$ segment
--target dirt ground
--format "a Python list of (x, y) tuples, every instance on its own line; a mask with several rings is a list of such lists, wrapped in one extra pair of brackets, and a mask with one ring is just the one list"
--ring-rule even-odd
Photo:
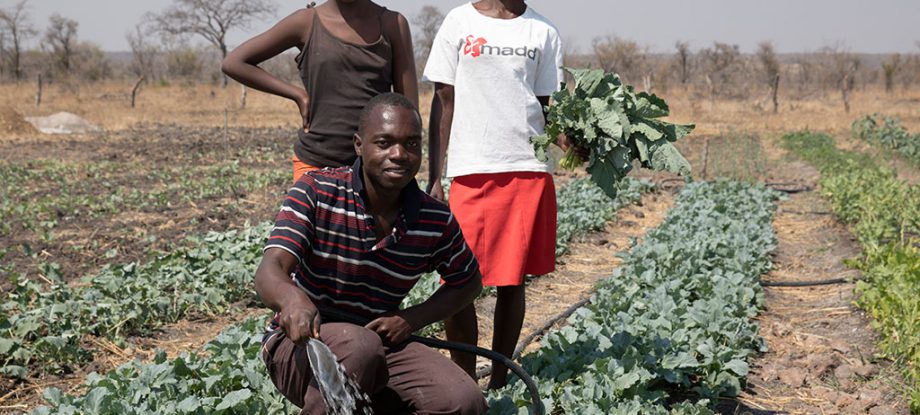
[[(909, 414), (905, 396), (899, 388), (903, 380), (889, 362), (877, 357), (876, 336), (866, 315), (854, 305), (854, 282), (840, 284), (805, 287), (766, 287), (766, 309), (758, 318), (769, 351), (752, 362), (747, 388), (734, 406), (759, 414), (785, 413), (795, 414)], [(801, 162), (792, 160), (774, 145), (774, 141), (766, 140), (771, 167), (770, 171), (774, 180), (792, 183), (800, 189), (815, 189), (791, 195), (780, 203), (774, 222), (779, 244), (774, 254), (774, 268), (763, 280), (769, 282), (795, 282), (828, 280), (838, 278), (859, 279), (859, 272), (846, 266), (844, 261), (859, 254), (859, 246), (850, 232), (836, 221), (827, 202), (821, 198), (819, 184), (820, 176), (815, 169)]]

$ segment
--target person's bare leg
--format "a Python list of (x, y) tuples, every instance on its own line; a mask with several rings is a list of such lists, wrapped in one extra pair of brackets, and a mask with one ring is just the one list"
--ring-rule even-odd
[[(474, 304), (470, 303), (459, 312), (444, 321), (447, 340), (453, 342), (457, 342), (476, 346), (478, 343), (478, 328), (476, 312)], [(476, 356), (472, 354), (454, 351), (450, 351), (451, 360), (467, 373), (474, 379), (476, 371)]]
[[(497, 297), (495, 309), (493, 337), (492, 349), (510, 358), (514, 351), (520, 334), (525, 313), (525, 288), (523, 284), (519, 286), (497, 287)], [(488, 387), (490, 389), (500, 388), (506, 385), (508, 368), (496, 361), (492, 361), (492, 373)]]

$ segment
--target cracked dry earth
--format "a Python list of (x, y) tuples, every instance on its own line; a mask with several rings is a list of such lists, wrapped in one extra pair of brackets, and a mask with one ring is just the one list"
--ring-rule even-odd
[[(867, 316), (855, 306), (855, 283), (808, 287), (765, 287), (766, 309), (759, 317), (761, 332), (769, 348), (768, 352), (752, 361), (747, 389), (727, 413), (782, 414), (910, 414), (904, 396), (898, 389), (898, 383), (903, 381), (889, 362), (877, 357), (876, 335)], [(859, 272), (846, 266), (843, 261), (859, 255), (859, 246), (847, 229), (836, 221), (828, 205), (816, 190), (792, 195), (786, 201), (781, 201), (774, 222), (779, 243), (775, 253), (774, 268), (763, 280), (773, 282), (794, 282), (823, 280), (837, 278), (860, 278)], [(800, 163), (787, 170), (805, 173), (794, 181), (811, 188), (817, 188), (818, 174), (813, 169)]]

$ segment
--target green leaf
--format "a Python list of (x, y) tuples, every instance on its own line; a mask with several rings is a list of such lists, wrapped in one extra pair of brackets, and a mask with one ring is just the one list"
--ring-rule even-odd
[(535, 153), (537, 159), (544, 162), (548, 160), (548, 149), (552, 144), (555, 141), (546, 134), (542, 134), (537, 136), (531, 137), (530, 141), (534, 147)]
[(747, 363), (742, 360), (738, 359), (733, 359), (725, 364), (723, 368), (730, 370), (739, 376), (743, 377), (747, 375), (749, 371), (749, 367)]
[(650, 155), (649, 162), (652, 169), (658, 171), (666, 171), (686, 176), (691, 175), (691, 165), (670, 142), (664, 141), (649, 143), (649, 151)]
[(622, 141), (624, 134), (624, 127), (621, 121), (621, 116), (624, 112), (622, 106), (614, 102), (609, 102), (603, 99), (593, 98), (590, 102), (592, 112), (597, 121), (597, 126), (605, 135), (618, 141)]
[(227, 394), (221, 402), (215, 409), (218, 411), (220, 411), (235, 407), (246, 400), (248, 400), (252, 395), (251, 390), (247, 389), (241, 389), (233, 391)]
[(11, 339), (5, 338), (0, 338), (0, 355), (8, 354), (11, 350), (20, 343)]
[(669, 115), (669, 108), (666, 102), (662, 99), (653, 94), (649, 94), (645, 92), (641, 92), (636, 95), (636, 104), (635, 115), (642, 118), (657, 118), (664, 117)]
[(587, 169), (593, 182), (597, 184), (610, 198), (615, 198), (617, 194), (616, 184), (626, 175), (631, 168), (629, 150), (622, 147), (617, 147), (603, 159), (592, 154), (592, 160)]
[(632, 131), (634, 135), (639, 134), (645, 137), (650, 141), (656, 141), (661, 139), (665, 137), (665, 134), (660, 131), (647, 122), (641, 121), (632, 125)]
[(84, 398), (83, 409), (89, 414), (102, 414), (106, 412), (104, 407), (106, 398), (111, 393), (106, 387), (96, 387), (89, 392)]
[(193, 396), (189, 396), (177, 404), (176, 410), (182, 413), (192, 413), (198, 410), (201, 406), (201, 402), (197, 397)]
[(595, 91), (604, 79), (604, 71), (601, 69), (582, 69), (566, 68), (567, 71), (572, 74), (575, 82), (575, 87), (585, 92), (589, 97), (593, 95)]
[(7, 376), (21, 379), (25, 379), (27, 375), (27, 370), (25, 367), (16, 365), (9, 365), (0, 367), (0, 373)]

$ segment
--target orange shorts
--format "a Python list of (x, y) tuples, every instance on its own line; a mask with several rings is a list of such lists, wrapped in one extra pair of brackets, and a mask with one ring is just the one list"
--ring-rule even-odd
[(492, 174), (479, 174), (456, 177), (450, 189), (449, 203), (467, 242), (479, 262), (484, 286), (511, 286), (523, 284), (525, 274), (542, 275), (555, 270), (556, 208), (556, 197), (552, 176), (546, 173), (534, 172), (511, 172)]
[(319, 170), (320, 168), (302, 162), (296, 155), (292, 156), (293, 170), (293, 182), (296, 183), (302, 176), (308, 172), (313, 171)]

